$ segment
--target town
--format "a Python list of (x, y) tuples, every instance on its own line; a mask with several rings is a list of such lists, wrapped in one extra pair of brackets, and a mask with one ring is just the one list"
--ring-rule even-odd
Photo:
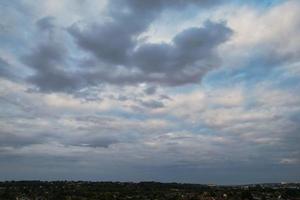
[(214, 185), (169, 183), (149, 182), (141, 182), (137, 183), (127, 182), (100, 182), (78, 181), (7, 181), (5, 182), (0, 182), (0, 200), (273, 200), (277, 199), (286, 200), (300, 200), (300, 183), (277, 183), (259, 184), (228, 186)]

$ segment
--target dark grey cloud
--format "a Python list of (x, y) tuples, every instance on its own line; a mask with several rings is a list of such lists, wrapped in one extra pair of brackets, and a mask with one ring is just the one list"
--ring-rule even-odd
[(147, 44), (143, 45), (136, 50), (133, 55), (133, 64), (146, 73), (159, 73), (162, 75), (169, 75), (163, 78), (170, 78), (169, 82), (171, 83), (178, 81), (180, 85), (181, 83), (185, 82), (193, 81), (192, 76), (193, 78), (196, 73), (199, 79), (208, 71), (215, 67), (210, 65), (212, 61), (218, 59), (214, 51), (216, 46), (227, 40), (233, 32), (222, 23), (215, 23), (208, 21), (204, 24), (204, 27), (198, 28), (190, 28), (183, 31), (175, 36), (172, 44)]
[(74, 25), (69, 29), (69, 31), (75, 39), (77, 44), (82, 48), (93, 53), (97, 57), (102, 61), (113, 64), (121, 64), (126, 63), (130, 49), (134, 47), (134, 43), (131, 39), (131, 33), (128, 33), (126, 27), (120, 27), (113, 23), (108, 23), (103, 25), (92, 25), (89, 30), (81, 31), (80, 32), (79, 28)]
[[(171, 3), (165, 0), (145, 1), (130, 0), (124, 1), (114, 0), (109, 2), (108, 9), (110, 20), (99, 24), (100, 23), (87, 24), (84, 29), (74, 23), (67, 31), (82, 50), (90, 53), (94, 58), (93, 62), (85, 62), (86, 58), (82, 61), (70, 62), (71, 54), (62, 38), (56, 38), (54, 33), (56, 29), (61, 29), (54, 24), (55, 18), (50, 16), (42, 18), (35, 23), (40, 31), (48, 31), (48, 34), (40, 36), (44, 39), (40, 42), (26, 55), (22, 59), (24, 63), (35, 71), (35, 74), (26, 79), (38, 87), (39, 91), (50, 92), (58, 91), (63, 92), (73, 92), (81, 88), (105, 83), (118, 85), (142, 83), (148, 83), (166, 85), (171, 86), (197, 82), (210, 70), (218, 65), (216, 53), (214, 51), (217, 46), (228, 39), (232, 32), (224, 23), (220, 23), (206, 22), (203, 27), (187, 29), (175, 36), (173, 40), (173, 44), (153, 44), (147, 43), (138, 45), (137, 36), (145, 31), (154, 19), (158, 17), (163, 10), (170, 9), (179, 9), (191, 5), (201, 8), (206, 8), (221, 2), (219, 1), (184, 1), (178, 0)], [(83, 66), (83, 64), (93, 63), (92, 66)]]
[(160, 99), (163, 100), (172, 100), (172, 98), (170, 96), (163, 94), (161, 96), (160, 94)]
[(81, 30), (75, 25), (69, 28), (69, 32), (74, 36), (75, 40), (80, 47), (91, 52), (101, 60), (103, 60), (109, 63), (118, 64), (125, 64), (130, 53), (136, 45), (136, 36), (146, 30), (153, 20), (158, 17), (163, 9), (173, 8), (181, 8), (191, 4), (204, 7), (213, 5), (219, 2), (218, 0), (208, 1), (184, 1), (178, 0), (170, 2), (165, 0), (144, 1), (134, 0), (129, 0), (123, 1), (117, 0), (113, 0), (109, 2), (108, 8), (112, 21), (101, 24), (92, 24), (87, 30)]
[(20, 70), (24, 70), (18, 66), (16, 66), (11, 62), (10, 61), (5, 59), (0, 56), (0, 78), (3, 78), (12, 81), (20, 83), (23, 83), (24, 79), (24, 77), (22, 73), (20, 73)]
[(0, 131), (0, 147), (21, 147), (29, 145), (42, 143), (45, 138), (41, 137), (29, 136), (27, 136), (23, 134), (17, 134)]
[(0, 57), (0, 77), (9, 78), (15, 77), (14, 76), (10, 69), (11, 68), (10, 64)]
[(18, 66), (15, 66), (13, 63), (8, 60), (5, 59), (0, 56), (0, 78), (2, 78), (16, 82), (22, 82), (23, 84), (23, 74), (19, 72), (19, 71), (23, 69)]
[(126, 63), (130, 53), (136, 44), (135, 37), (146, 29), (150, 23), (161, 10), (162, 6), (160, 1), (155, 1), (146, 3), (145, 1), (120, 1), (116, 0), (114, 1), (110, 1), (108, 7), (112, 21), (106, 22), (102, 24), (93, 24), (84, 30), (80, 30), (75, 24), (69, 28), (69, 32), (74, 38), (78, 46), (94, 54), (99, 59), (108, 63), (115, 64), (122, 64)]
[(78, 76), (77, 78), (75, 74), (70, 74), (62, 70), (57, 70), (53, 69), (55, 70), (44, 71), (36, 73), (35, 75), (28, 78), (28, 81), (38, 86), (40, 90), (47, 92), (61, 91), (62, 92), (71, 92), (79, 88), (80, 83), (80, 79)]
[(67, 54), (67, 52), (65, 48), (60, 43), (53, 41), (47, 41), (45, 42), (40, 44), (32, 50), (30, 54), (24, 56), (23, 59), (24, 63), (38, 71), (41, 70), (50, 71), (54, 69), (54, 68), (58, 68), (58, 66), (64, 64), (65, 58)]
[(92, 134), (88, 135), (84, 135), (84, 137), (79, 138), (71, 143), (69, 142), (65, 143), (68, 144), (78, 146), (94, 147), (97, 148), (97, 147), (108, 148), (110, 145), (119, 143), (119, 142), (116, 138), (104, 136), (100, 136), (97, 134)]
[[(125, 84), (150, 83), (173, 86), (198, 82), (209, 71), (219, 65), (218, 56), (215, 51), (216, 47), (228, 39), (232, 35), (232, 31), (223, 23), (215, 23), (208, 21), (201, 28), (190, 28), (183, 31), (174, 37), (172, 45), (163, 43), (157, 44), (152, 44), (148, 43), (141, 45), (136, 49), (127, 54), (119, 61), (123, 60), (122, 66), (116, 67), (111, 63), (107, 63), (108, 67), (104, 69), (101, 68), (92, 73), (86, 73), (81, 76), (91, 84), (107, 83), (121, 85)], [(122, 57), (116, 56), (117, 60)]]
[(156, 100), (152, 100), (144, 101), (141, 100), (140, 102), (142, 106), (149, 108), (155, 109), (156, 108), (160, 108), (164, 107), (164, 104), (161, 102)]
[(150, 95), (151, 95), (155, 93), (156, 93), (157, 88), (155, 86), (151, 86), (147, 88), (143, 91), (147, 94)]
[(56, 41), (50, 40), (46, 40), (33, 49), (28, 55), (23, 56), (22, 61), (29, 66), (35, 71), (35, 74), (27, 78), (28, 82), (35, 84), (40, 90), (48, 92), (57, 91), (72, 91), (79, 87), (80, 80), (75, 73), (68, 70), (67, 59), (68, 54), (66, 48), (60, 43)]
[(54, 22), (55, 18), (51, 16), (47, 16), (49, 17), (45, 17), (41, 19), (39, 19), (36, 23), (37, 27), (43, 31), (50, 30), (54, 28), (55, 28)]

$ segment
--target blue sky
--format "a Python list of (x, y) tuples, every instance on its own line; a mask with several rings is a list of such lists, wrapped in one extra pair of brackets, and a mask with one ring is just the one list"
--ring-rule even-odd
[(193, 1), (171, 1), (162, 0), (148, 1), (128, 0), (84, 1), (64, 0), (34, 1), (1, 1), (0, 6), (0, 117), (0, 180), (40, 179), (45, 180), (67, 179), (74, 180), (152, 181), (230, 184), (291, 181), (300, 181), (300, 125), (300, 56), (300, 4), (298, 0), (275, 1), (237, 1), (233, 0)]

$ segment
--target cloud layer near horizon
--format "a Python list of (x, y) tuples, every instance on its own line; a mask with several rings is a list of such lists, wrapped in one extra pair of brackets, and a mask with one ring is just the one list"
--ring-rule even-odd
[(5, 1), (0, 4), (0, 43), (0, 179), (74, 179), (97, 180), (122, 180), (131, 181), (142, 180), (231, 183), (286, 181), (299, 181), (300, 153), (299, 143), (300, 101), (300, 53), (300, 25), (299, 2), (295, 0), (283, 1), (249, 1), (245, 4), (234, 1), (176, 1), (155, 0), (151, 1), (128, 0), (93, 1)]

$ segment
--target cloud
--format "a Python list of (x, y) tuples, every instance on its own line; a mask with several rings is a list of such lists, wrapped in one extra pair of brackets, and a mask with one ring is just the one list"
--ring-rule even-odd
[[(156, 0), (152, 1), (128, 0), (92, 1), (47, 1), (27, 1), (7, 3), (7, 8), (0, 5), (3, 20), (1, 32), (0, 69), (0, 177), (29, 178), (74, 178), (120, 180), (128, 181), (146, 179), (177, 181), (209, 181), (239, 183), (249, 181), (277, 181), (281, 179), (295, 180), (299, 171), (299, 128), (300, 113), (298, 44), (299, 23), (297, 10), (299, 6), (297, 1), (287, 1), (265, 7), (254, 4), (205, 0), (178, 1)], [(281, 175), (274, 179), (274, 173)]]
[(159, 82), (171, 85), (179, 85), (187, 83), (197, 82), (209, 71), (218, 66), (218, 56), (214, 51), (217, 46), (227, 40), (233, 32), (222, 23), (214, 23), (207, 21), (202, 28), (189, 28), (177, 34), (173, 39), (172, 44), (145, 44), (140, 46), (133, 54), (133, 62), (136, 67), (147, 74), (156, 74), (158, 82)]
[(155, 86), (153, 86), (146, 88), (144, 91), (146, 94), (151, 95), (155, 93), (157, 89)]
[(112, 145), (121, 142), (116, 139), (117, 138), (99, 136), (97, 135), (90, 134), (86, 135), (83, 135), (85, 136), (76, 139), (72, 138), (71, 141), (66, 141), (66, 144), (69, 145), (77, 146), (88, 147), (98, 148), (100, 147), (105, 148), (109, 148), (111, 144)]
[(110, 16), (112, 20), (101, 24), (93, 24), (86, 29), (82, 31), (75, 25), (69, 28), (69, 32), (74, 36), (75, 40), (80, 47), (91, 52), (101, 60), (103, 60), (109, 63), (118, 64), (125, 64), (130, 53), (136, 45), (136, 37), (145, 30), (156, 17), (158, 17), (162, 10), (175, 7), (178, 9), (182, 6), (186, 6), (190, 4), (193, 4), (201, 6), (209, 6), (217, 3), (219, 1), (187, 1), (183, 3), (182, 1), (173, 1), (171, 4), (163, 0), (155, 0), (150, 3), (133, 0), (123, 1), (114, 0), (109, 2), (108, 8)]
[[(144, 96), (144, 87), (138, 88), (132, 86), (124, 87), (122, 94), (128, 96), (126, 101), (118, 101), (110, 96), (119, 94), (118, 88), (108, 87), (102, 91), (103, 100), (95, 102), (82, 102), (71, 95), (61, 94), (26, 93), (23, 85), (20, 89), (9, 85), (10, 90), (4, 90), (6, 98), (16, 99), (35, 110), (25, 114), (36, 113), (36, 117), (30, 118), (20, 115), (12, 116), (13, 120), (7, 117), (0, 125), (2, 129), (16, 133), (16, 137), (10, 137), (3, 133), (3, 144), (1, 148), (2, 155), (11, 157), (10, 163), (15, 166), (14, 157), (27, 158), (33, 162), (25, 165), (39, 168), (39, 163), (49, 163), (53, 156), (65, 159), (64, 166), (84, 166), (89, 169), (106, 169), (109, 173), (118, 174), (122, 172), (113, 168), (117, 162), (119, 166), (140, 170), (145, 168), (162, 170), (166, 168), (182, 170), (191, 169), (200, 169), (207, 172), (206, 167), (212, 166), (221, 171), (225, 168), (234, 166), (240, 170), (249, 167), (254, 167), (276, 165), (297, 166), (297, 163), (289, 164), (280, 161), (287, 158), (297, 158), (299, 152), (297, 132), (299, 128), (298, 124), (297, 93), (279, 90), (265, 85), (251, 92), (244, 92), (243, 86), (209, 91), (198, 89), (188, 94), (169, 94), (173, 101), (164, 101), (164, 107), (153, 109), (143, 109), (144, 115), (136, 115), (140, 110), (128, 111), (123, 111), (123, 117), (121, 110), (126, 104), (139, 105), (139, 99), (146, 101), (160, 97), (161, 87), (154, 96)], [(112, 104), (104, 110), (100, 107), (108, 102)], [(247, 103), (254, 100), (258, 102), (250, 107)], [(293, 95), (288, 98), (277, 98), (288, 94)], [(62, 172), (57, 164), (54, 168), (58, 172)], [(275, 108), (271, 114), (265, 110)], [(290, 109), (288, 105), (294, 105)], [(5, 172), (10, 171), (6, 167)]]
[(80, 83), (76, 74), (67, 70), (67, 60), (68, 52), (66, 48), (63, 44), (58, 41), (51, 39), (46, 38), (45, 41), (41, 42), (38, 46), (34, 47), (30, 53), (22, 57), (22, 62), (33, 69), (35, 73), (27, 78), (28, 82), (35, 84), (41, 90), (46, 92), (57, 91), (71, 91), (77, 88)]
[(9, 78), (13, 78), (14, 76), (11, 70), (9, 69), (11, 68), (10, 64), (0, 57), (0, 77)]
[(54, 22), (55, 18), (50, 16), (46, 17), (43, 17), (45, 18), (39, 19), (36, 23), (37, 27), (43, 31), (50, 30), (54, 28), (55, 26), (53, 20)]
[(153, 109), (157, 108), (161, 108), (165, 106), (164, 105), (162, 102), (154, 100), (150, 100), (148, 101), (141, 101), (141, 104), (144, 106), (148, 108), (155, 108)]
[(101, 26), (99, 25), (94, 25), (86, 31), (82, 32), (79, 28), (74, 25), (69, 29), (69, 31), (76, 41), (79, 46), (84, 49), (90, 51), (102, 61), (112, 64), (122, 64), (127, 62), (127, 58), (129, 53), (129, 49), (133, 48), (134, 44), (131, 38), (131, 34), (127, 32), (127, 27), (118, 27), (118, 25), (112, 24), (106, 24)]
[[(244, 6), (240, 9), (235, 9), (235, 7), (231, 7), (232, 13), (228, 16), (225, 15), (229, 27), (235, 32), (234, 37), (224, 45), (224, 59), (231, 59), (232, 56), (239, 56), (237, 57), (233, 57), (234, 64), (237, 67), (248, 65), (252, 68), (254, 67), (261, 68), (262, 65), (265, 68), (272, 68), (299, 61), (299, 53), (300, 49), (298, 36), (300, 32), (300, 23), (299, 12), (297, 12), (300, 6), (299, 1), (289, 0), (263, 11), (259, 10), (252, 6)], [(284, 17), (281, 13), (285, 13)], [(227, 57), (229, 53), (231, 56)]]
[[(149, 43), (140, 43), (138, 38), (160, 14), (164, 10), (193, 6), (200, 8), (205, 8), (217, 5), (222, 1), (176, 1), (171, 4), (163, 0), (159, 0), (149, 3), (132, 0), (124, 1), (112, 0), (107, 5), (107, 19), (99, 23), (85, 21), (76, 23), (66, 29), (60, 26), (53, 16), (49, 15), (41, 18), (36, 21), (37, 30), (36, 34), (41, 38), (36, 43), (22, 58), (23, 63), (34, 70), (34, 74), (27, 77), (27, 81), (35, 85), (38, 90), (45, 92), (63, 92), (72, 93), (83, 88), (105, 84), (123, 85), (127, 84), (150, 83), (158, 85), (174, 86), (199, 82), (207, 72), (219, 66), (218, 55), (215, 49), (221, 44), (230, 38), (232, 31), (223, 23), (216, 23), (208, 21), (201, 27), (188, 28), (175, 36), (170, 44), (159, 43), (155, 44)], [(80, 49), (78, 50), (71, 49), (72, 42), (70, 36)], [(87, 56), (74, 59), (74, 56), (80, 53)], [(93, 66), (85, 66), (91, 64)]]
[(299, 159), (295, 158), (283, 158), (285, 159), (281, 159), (280, 162), (280, 163), (289, 165), (290, 164), (297, 164), (299, 161)]
[[(218, 56), (215, 51), (216, 46), (228, 39), (233, 32), (222, 23), (218, 23), (206, 22), (204, 27), (187, 29), (175, 36), (172, 44), (147, 44), (141, 45), (135, 50), (128, 51), (130, 42), (116, 36), (121, 42), (113, 38), (111, 44), (107, 39), (115, 34), (123, 34), (116, 30), (111, 33), (100, 33), (96, 30), (86, 34), (77, 32), (74, 28), (71, 28), (71, 34), (85, 44), (84, 37), (92, 41), (85, 43), (100, 48), (95, 52), (101, 54), (101, 62), (106, 62), (109, 67), (97, 67), (90, 72), (71, 72), (64, 68), (59, 68), (59, 66), (66, 65), (65, 57), (67, 52), (61, 45), (53, 42), (40, 45), (31, 55), (24, 58), (27, 65), (33, 67), (37, 72), (34, 76), (28, 79), (40, 89), (44, 91), (64, 91), (69, 92), (73, 90), (91, 85), (97, 85), (105, 83), (118, 85), (144, 83), (159, 84), (173, 86), (191, 83), (199, 82), (206, 73), (218, 66)], [(100, 38), (103, 38), (103, 45), (98, 43), (102, 43)], [(101, 32), (106, 30), (100, 28)]]
[(42, 143), (44, 139), (39, 136), (40, 137), (32, 136), (24, 136), (12, 133), (8, 133), (1, 131), (0, 134), (0, 148), (3, 147), (21, 147), (29, 145)]

